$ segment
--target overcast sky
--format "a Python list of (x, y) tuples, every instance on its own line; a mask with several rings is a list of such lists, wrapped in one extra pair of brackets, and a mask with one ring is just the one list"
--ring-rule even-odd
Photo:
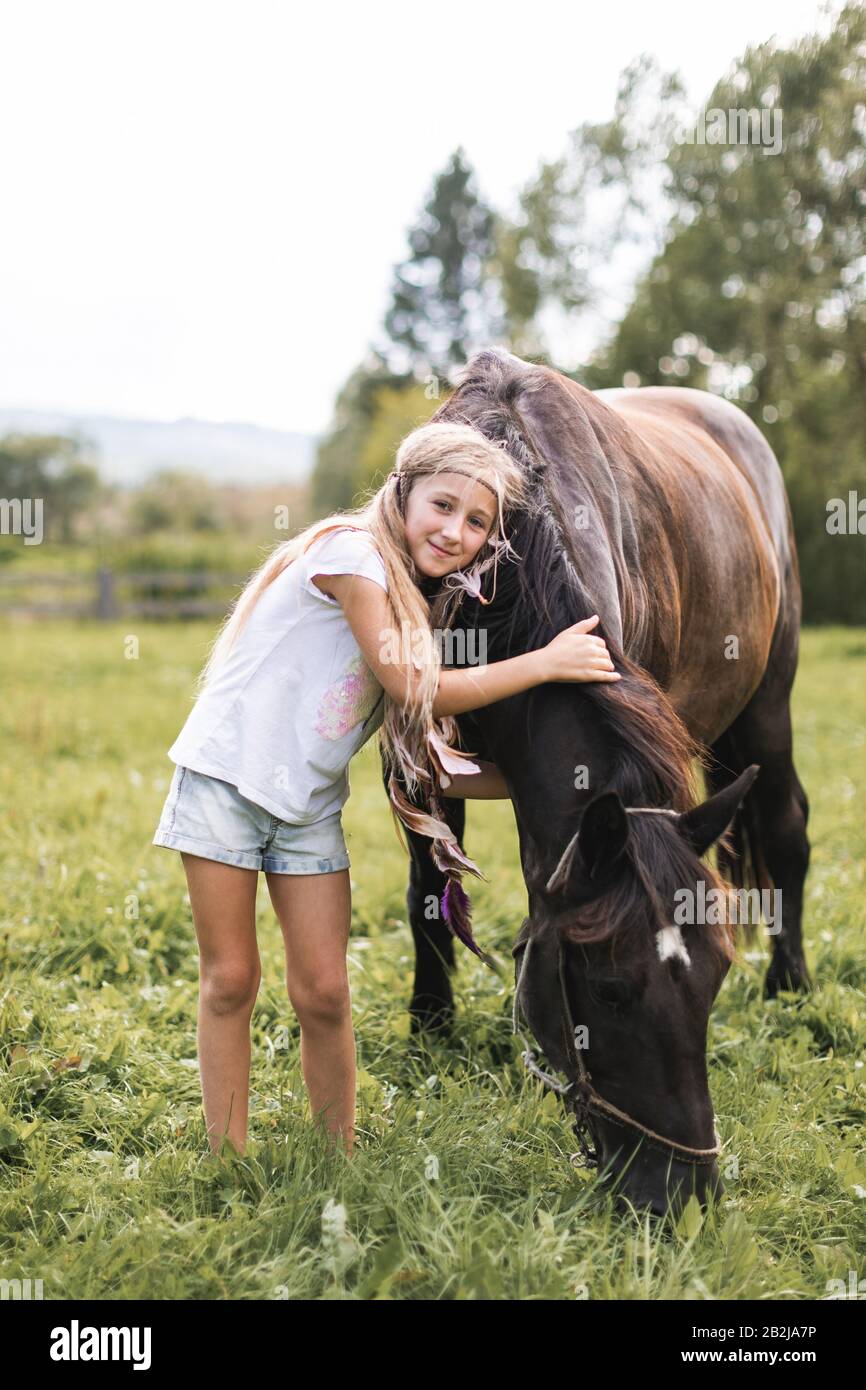
[(696, 109), (743, 47), (776, 35), (784, 42), (829, 23), (818, 0), (734, 0), (698, 7), (693, 0), (522, 3), (451, 0), (415, 5), (389, 0), (301, 7), (286, 0), (0, 0), (0, 153), (4, 210), (0, 219), (0, 406), (169, 419), (190, 415), (320, 433), (328, 424), (335, 392), (373, 337), (386, 307), (393, 264), (405, 254), (405, 231), (417, 216), (432, 179), (462, 143), (485, 197), (504, 212), (542, 159), (561, 154), (569, 129), (611, 117), (618, 74), (642, 50), (679, 70)]

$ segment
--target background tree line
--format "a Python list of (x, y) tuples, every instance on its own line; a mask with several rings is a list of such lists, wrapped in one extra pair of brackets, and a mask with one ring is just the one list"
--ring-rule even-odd
[[(798, 538), (807, 621), (866, 622), (863, 536), (827, 533), (827, 504), (833, 497), (866, 499), (866, 10), (848, 4), (826, 37), (808, 36), (787, 49), (770, 42), (747, 50), (709, 94), (705, 110), (774, 109), (782, 113), (782, 150), (766, 154), (759, 143), (687, 143), (677, 138), (686, 117), (681, 82), (644, 57), (624, 70), (612, 119), (573, 131), (559, 159), (544, 164), (520, 195), (518, 216), (507, 218), (485, 202), (461, 148), (435, 180), (397, 268), (382, 332), (338, 394), (331, 428), (320, 445), (312, 482), (314, 513), (353, 504), (389, 471), (401, 437), (429, 417), (448, 390), (448, 372), (483, 345), (502, 343), (523, 357), (560, 368), (591, 389), (625, 385), (672, 384), (716, 391), (737, 402), (764, 432), (784, 471)], [(610, 267), (632, 255), (645, 261), (627, 305), (586, 361), (569, 370), (556, 360), (563, 327), (603, 311)]]
[[(735, 401), (761, 428), (782, 465), (795, 520), (807, 621), (866, 622), (862, 535), (827, 532), (829, 500), (866, 497), (866, 8), (849, 3), (826, 37), (808, 36), (785, 49), (771, 42), (748, 49), (709, 93), (704, 109), (781, 111), (782, 151), (768, 154), (758, 143), (684, 143), (678, 137), (689, 116), (680, 78), (644, 56), (623, 70), (611, 119), (571, 131), (558, 158), (541, 164), (508, 217), (486, 202), (461, 147), (434, 179), (393, 276), (387, 312), (365, 355), (342, 386), (308, 488), (291, 488), (292, 532), (323, 513), (355, 504), (390, 471), (400, 438), (428, 418), (449, 391), (449, 373), (480, 347), (494, 343), (564, 371), (589, 388), (666, 383), (715, 391)], [(56, 436), (10, 436), (0, 442), (0, 497), (43, 496), (46, 539), (66, 545), (78, 538), (137, 565), (199, 563), (230, 550), (240, 568), (251, 567), (274, 538), (270, 501), (284, 502), (286, 489), (252, 490), (210, 486), (199, 477), (169, 470), (129, 495), (102, 483), (82, 441)], [(575, 330), (595, 344), (575, 367)], [(0, 536), (0, 562), (22, 551)]]

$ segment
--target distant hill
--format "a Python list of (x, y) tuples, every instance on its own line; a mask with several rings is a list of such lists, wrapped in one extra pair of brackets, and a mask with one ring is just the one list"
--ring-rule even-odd
[(243, 483), (304, 482), (312, 469), (318, 437), (234, 422), (217, 423), (188, 418), (165, 422), (51, 412), (0, 410), (0, 436), (12, 432), (73, 434), (87, 439), (96, 448), (99, 469), (104, 479), (124, 485), (137, 485), (157, 471), (171, 467), (200, 473), (215, 483)]

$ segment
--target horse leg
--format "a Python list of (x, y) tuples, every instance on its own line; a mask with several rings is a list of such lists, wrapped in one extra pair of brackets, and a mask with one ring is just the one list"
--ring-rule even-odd
[[(441, 899), (447, 881), (430, 856), (430, 838), (403, 827), (409, 847), (410, 861), (407, 901), (408, 918), (415, 946), (415, 975), (410, 1006), (410, 1030), (413, 1035), (425, 1030), (447, 1033), (453, 1023), (454, 1003), (450, 977), (455, 967), (454, 936), (442, 914)], [(460, 798), (443, 798), (444, 818), (461, 843), (465, 827), (465, 803)]]
[[(738, 810), (726, 836), (716, 844), (717, 867), (720, 873), (736, 888), (746, 886), (748, 849), (742, 813)], [(732, 783), (743, 769), (738, 764), (738, 759), (728, 735), (724, 734), (710, 747), (711, 761), (705, 772), (707, 798), (711, 797)], [(760, 873), (756, 870), (755, 877), (760, 877)]]
[(762, 685), (729, 729), (712, 747), (716, 762), (709, 779), (715, 790), (752, 763), (760, 764), (760, 772), (744, 804), (734, 832), (734, 856), (720, 853), (720, 868), (728, 870), (734, 884), (743, 885), (745, 836), (760, 886), (768, 884), (781, 892), (781, 921), (774, 921), (772, 957), (764, 985), (765, 997), (774, 998), (780, 989), (801, 990), (812, 987), (802, 944), (802, 910), (804, 886), (811, 851), (806, 829), (810, 805), (793, 763), (789, 691), (772, 693), (772, 687)]

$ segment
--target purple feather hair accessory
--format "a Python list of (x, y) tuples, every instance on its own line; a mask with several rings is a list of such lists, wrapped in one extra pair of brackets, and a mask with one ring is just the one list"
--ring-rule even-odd
[(471, 928), (471, 903), (469, 898), (458, 879), (449, 877), (442, 895), (441, 904), (442, 913), (452, 933), (487, 965), (496, 970), (496, 963), (492, 957), (480, 948), (474, 938)]

